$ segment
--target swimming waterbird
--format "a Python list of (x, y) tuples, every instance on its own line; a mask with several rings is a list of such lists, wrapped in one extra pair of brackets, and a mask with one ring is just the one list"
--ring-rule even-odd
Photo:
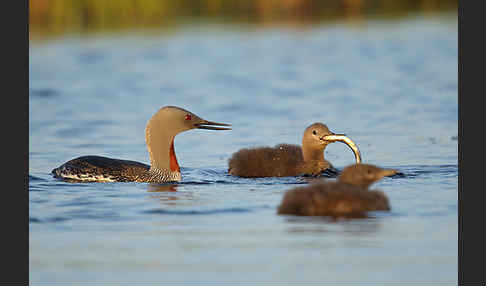
[(115, 159), (99, 156), (84, 156), (73, 159), (52, 170), (53, 176), (67, 181), (80, 182), (140, 182), (161, 183), (181, 180), (180, 168), (176, 156), (174, 146), (174, 139), (177, 134), (193, 129), (224, 130), (231, 130), (231, 128), (221, 126), (231, 126), (230, 124), (214, 122), (203, 119), (191, 112), (179, 107), (173, 106), (166, 106), (159, 109), (148, 121), (145, 130), (145, 140), (150, 158), (150, 165), (128, 160)]
[(400, 172), (393, 169), (385, 169), (372, 165), (363, 163), (351, 165), (343, 169), (337, 180), (329, 180), (321, 179), (306, 186), (301, 187), (297, 187), (286, 192), (278, 208), (278, 214), (309, 216), (353, 217), (366, 217), (366, 213), (370, 211), (388, 211), (391, 209), (387, 196), (381, 191), (367, 189), (371, 184), (387, 176), (392, 176)]
[(228, 173), (235, 176), (251, 178), (260, 177), (280, 177), (306, 175), (318, 175), (327, 170), (337, 173), (338, 171), (333, 167), (331, 163), (324, 158), (324, 150), (328, 144), (339, 141), (348, 145), (354, 153), (357, 163), (361, 163), (361, 154), (356, 144), (348, 137), (343, 134), (336, 134), (330, 131), (326, 125), (321, 123), (314, 123), (306, 128), (303, 135), (302, 146), (286, 144), (280, 144), (273, 147), (267, 147), (245, 148), (234, 153), (228, 162)]

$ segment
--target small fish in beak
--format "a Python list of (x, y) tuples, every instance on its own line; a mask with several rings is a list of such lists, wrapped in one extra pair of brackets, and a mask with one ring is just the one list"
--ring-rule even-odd
[(345, 143), (346, 145), (350, 147), (353, 152), (354, 152), (356, 160), (356, 164), (358, 164), (362, 161), (360, 152), (357, 145), (353, 142), (350, 138), (343, 134), (333, 134), (329, 135), (326, 135), (322, 137), (321, 136), (321, 140), (329, 141), (333, 142), (337, 141)]

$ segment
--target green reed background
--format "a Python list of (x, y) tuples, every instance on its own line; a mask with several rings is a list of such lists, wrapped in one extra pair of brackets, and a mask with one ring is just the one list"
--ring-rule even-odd
[(204, 20), (234, 22), (248, 22), (254, 24), (263, 24), (283, 22), (301, 24), (312, 22), (342, 19), (360, 19), (379, 16), (390, 17), (398, 17), (413, 12), (432, 13), (446, 11), (457, 11), (458, 0), (171, 0), (29, 0), (29, 28), (32, 34), (38, 35), (47, 34), (56, 34), (75, 31), (79, 32), (129, 28), (150, 27), (168, 28), (183, 23), (200, 19)]

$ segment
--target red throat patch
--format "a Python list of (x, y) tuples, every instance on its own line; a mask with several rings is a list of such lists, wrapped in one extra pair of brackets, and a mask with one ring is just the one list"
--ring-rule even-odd
[(171, 143), (170, 150), (170, 167), (171, 171), (176, 172), (174, 171), (180, 172), (180, 168), (178, 163), (177, 160), (175, 153), (174, 146), (174, 140), (173, 138)]

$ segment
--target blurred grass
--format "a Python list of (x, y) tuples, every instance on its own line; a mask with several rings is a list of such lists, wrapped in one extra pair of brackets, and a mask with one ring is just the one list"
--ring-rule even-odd
[(458, 0), (306, 0), (159, 0), (29, 0), (29, 27), (31, 36), (53, 35), (74, 32), (86, 32), (104, 30), (148, 27), (169, 28), (195, 20), (223, 21), (227, 23), (238, 23), (245, 22), (255, 24), (262, 24), (286, 22), (301, 24), (343, 19), (360, 19), (368, 17), (400, 17), (412, 12), (418, 12), (431, 13), (457, 10)]

